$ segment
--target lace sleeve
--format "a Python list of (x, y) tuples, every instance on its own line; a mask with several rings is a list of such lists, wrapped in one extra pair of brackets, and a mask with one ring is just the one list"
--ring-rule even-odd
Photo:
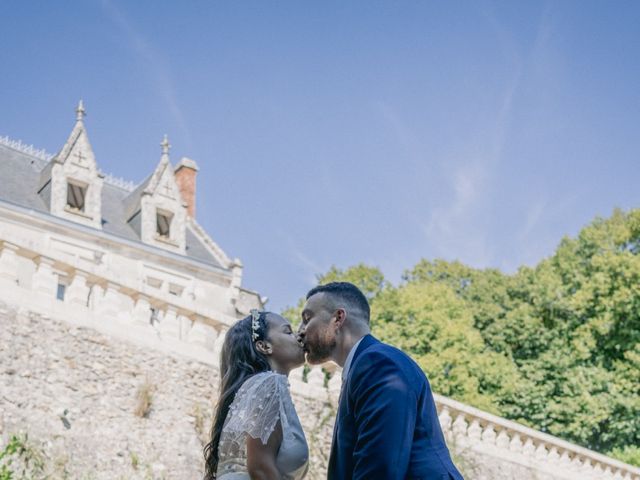
[(265, 445), (280, 420), (284, 435), (289, 431), (287, 418), (284, 411), (284, 398), (288, 393), (287, 380), (285, 376), (270, 372), (264, 372), (253, 376), (246, 381), (238, 391), (230, 409), (224, 430), (232, 439), (239, 440), (245, 435), (249, 435), (255, 439), (259, 439)]

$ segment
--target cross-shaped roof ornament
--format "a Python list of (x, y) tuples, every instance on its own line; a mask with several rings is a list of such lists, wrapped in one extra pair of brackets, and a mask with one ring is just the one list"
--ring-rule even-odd
[(169, 149), (171, 148), (171, 144), (170, 146), (167, 135), (165, 134), (162, 143), (161, 141), (162, 153), (164, 155), (168, 155), (169, 153)]
[(77, 115), (76, 117), (77, 121), (82, 121), (85, 116), (86, 116), (86, 112), (84, 108), (82, 99), (81, 99), (76, 109), (76, 113)]
[(85, 159), (87, 159), (88, 158), (84, 155), (83, 155), (81, 151), (77, 151), (79, 152), (76, 152), (75, 156), (78, 160), (78, 163), (81, 164), (82, 164)]

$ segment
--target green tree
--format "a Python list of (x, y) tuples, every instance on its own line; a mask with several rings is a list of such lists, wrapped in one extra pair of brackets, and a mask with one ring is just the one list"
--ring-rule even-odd
[(506, 355), (489, 350), (478, 330), (474, 327), (472, 312), (464, 300), (460, 299), (449, 285), (434, 283), (411, 283), (396, 289), (388, 289), (378, 297), (373, 305), (372, 325), (373, 333), (381, 339), (394, 345), (410, 354), (427, 374), (435, 392), (457, 399), (494, 413), (500, 413), (500, 398), (513, 396), (517, 390), (518, 376), (516, 367)]
[[(533, 267), (523, 267), (511, 276), (494, 269), (475, 269), (458, 262), (423, 259), (404, 274), (402, 282), (397, 286), (390, 285), (378, 269), (361, 264), (343, 270), (333, 267), (318, 279), (319, 283), (341, 280), (351, 281), (360, 287), (372, 304), (372, 331), (380, 338), (403, 349), (415, 359), (428, 375), (435, 391), (593, 449), (610, 453), (620, 459), (639, 465), (640, 425), (640, 208), (626, 212), (617, 209), (608, 219), (597, 218), (574, 238), (563, 238), (553, 255)], [(291, 311), (298, 319), (303, 300)]]

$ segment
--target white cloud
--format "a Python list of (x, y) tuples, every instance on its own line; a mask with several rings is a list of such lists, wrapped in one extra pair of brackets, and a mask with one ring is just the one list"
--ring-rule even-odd
[(292, 235), (283, 230), (278, 230), (277, 233), (283, 240), (287, 246), (284, 250), (289, 254), (288, 258), (294, 266), (298, 267), (302, 272), (304, 282), (309, 286), (315, 286), (317, 283), (316, 275), (324, 273), (329, 269), (329, 267), (320, 263), (305, 252), (300, 247)]
[(456, 169), (450, 179), (450, 189), (453, 196), (446, 205), (436, 206), (431, 212), (428, 222), (423, 226), (423, 230), (429, 244), (433, 250), (435, 256), (451, 259), (459, 259), (477, 266), (483, 266), (491, 261), (491, 252), (486, 240), (487, 236), (486, 227), (478, 217), (484, 200), (488, 173), (485, 169), (485, 162), (479, 161), (466, 164)]
[[(515, 101), (526, 71), (537, 68), (538, 63), (542, 61), (552, 26), (551, 10), (546, 7), (542, 13), (535, 40), (528, 55), (523, 55), (513, 37), (500, 23), (492, 12), (490, 5), (486, 5), (482, 12), (492, 27), (510, 70), (511, 74), (495, 107), (493, 118), (478, 118), (476, 130), (485, 133), (483, 142), (479, 145), (469, 145), (461, 148), (456, 160), (447, 162), (451, 167), (446, 179), (448, 195), (436, 200), (436, 204), (428, 214), (426, 223), (422, 220), (423, 230), (434, 256), (460, 260), (478, 267), (484, 267), (498, 264), (513, 263), (503, 258), (510, 253), (500, 250), (499, 243), (492, 240), (496, 226), (494, 218), (505, 206), (493, 204), (491, 197), (497, 187), (494, 179), (497, 168), (504, 160), (505, 148), (509, 140)], [(525, 244), (528, 237), (537, 227), (542, 218), (546, 204), (542, 198), (525, 212), (523, 224), (520, 228), (516, 225), (511, 234), (506, 230), (499, 233), (503, 236), (512, 236), (515, 242)], [(524, 248), (529, 253), (519, 252), (517, 261), (527, 261), (540, 251), (534, 245)]]

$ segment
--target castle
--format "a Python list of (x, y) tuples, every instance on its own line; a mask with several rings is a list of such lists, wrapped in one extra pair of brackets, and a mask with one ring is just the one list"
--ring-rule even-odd
[[(242, 287), (242, 262), (228, 257), (197, 222), (195, 197), (198, 166), (193, 160), (184, 157), (173, 167), (167, 137), (162, 141), (159, 162), (149, 177), (137, 186), (101, 173), (85, 127), (85, 111), (81, 101), (70, 136), (55, 156), (0, 136), (0, 354), (0, 447), (12, 433), (25, 432), (42, 450), (53, 478), (115, 479), (120, 478), (198, 478), (202, 471), (201, 446), (205, 443), (218, 381), (217, 358), (227, 328), (253, 308), (264, 308), (264, 300), (258, 293)], [(640, 469), (436, 394), (440, 420), (457, 463), (470, 479), (640, 479)], [(339, 386), (339, 374), (318, 368), (293, 371), (289, 382), (311, 448), (311, 479), (324, 478)]]

